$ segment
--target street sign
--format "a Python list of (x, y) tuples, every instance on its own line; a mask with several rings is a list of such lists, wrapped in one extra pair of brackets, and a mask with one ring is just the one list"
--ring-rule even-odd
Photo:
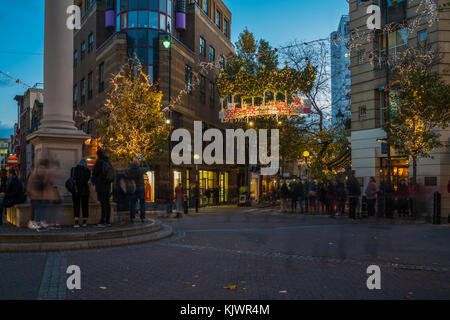
[(88, 158), (87, 161), (88, 169), (92, 170), (95, 164), (96, 159), (90, 158)]
[(18, 158), (14, 156), (10, 156), (7, 161), (7, 165), (11, 167), (15, 167), (18, 166)]

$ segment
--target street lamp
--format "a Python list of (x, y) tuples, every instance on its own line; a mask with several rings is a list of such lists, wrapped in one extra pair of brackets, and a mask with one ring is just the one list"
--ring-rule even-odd
[(305, 151), (304, 150), (303, 155), (305, 159), (306, 166), (305, 167), (306, 173), (306, 177), (307, 181), (309, 180), (308, 177), (308, 159), (310, 155), (310, 152), (309, 151)]

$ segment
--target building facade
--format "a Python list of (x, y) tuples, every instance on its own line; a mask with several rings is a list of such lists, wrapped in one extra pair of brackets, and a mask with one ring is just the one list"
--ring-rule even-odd
[(343, 119), (351, 119), (351, 109), (350, 88), (351, 84), (350, 77), (350, 51), (347, 44), (349, 40), (350, 31), (349, 24), (350, 19), (348, 15), (343, 15), (340, 20), (338, 30), (330, 34), (331, 58), (331, 85), (332, 107), (332, 124), (335, 126), (342, 122)]
[[(180, 92), (191, 87), (195, 77), (199, 77), (199, 86), (189, 90), (171, 110), (169, 117), (174, 128), (185, 128), (193, 132), (195, 121), (202, 121), (205, 129), (213, 128), (226, 129), (219, 120), (220, 102), (215, 82), (219, 70), (218, 66), (223, 65), (227, 56), (234, 50), (230, 40), (231, 13), (221, 0), (186, 1), (182, 0), (141, 0), (91, 1), (85, 0), (76, 2), (82, 9), (81, 29), (74, 32), (74, 111), (81, 111), (85, 114), (84, 121), (78, 121), (80, 128), (94, 136), (85, 144), (85, 155), (94, 160), (97, 147), (95, 121), (98, 111), (103, 105), (110, 88), (110, 76), (119, 72), (121, 67), (129, 58), (137, 57), (152, 80), (159, 85), (159, 89), (163, 92), (163, 105), (177, 98)], [(159, 158), (151, 163), (151, 170), (145, 175), (146, 187), (146, 198), (148, 202), (155, 202), (168, 195), (162, 194), (165, 186), (173, 188), (181, 182), (189, 194), (192, 184), (198, 180), (202, 197), (201, 203), (224, 203), (232, 201), (231, 197), (237, 197), (237, 168), (226, 166), (197, 166), (192, 165), (172, 166), (168, 153), (164, 152)], [(168, 40), (172, 43), (169, 49), (162, 45), (163, 40)], [(216, 68), (204, 68), (201, 63), (209, 63)]]
[[(387, 181), (390, 170), (394, 189), (401, 180), (408, 180), (412, 175), (411, 161), (403, 155), (397, 153), (394, 149), (390, 150), (391, 161), (388, 161), (388, 151), (385, 143), (379, 142), (386, 138), (386, 134), (382, 127), (383, 123), (388, 120), (387, 111), (389, 106), (394, 107), (395, 100), (389, 99), (389, 93), (385, 89), (392, 79), (393, 74), (384, 61), (387, 51), (391, 58), (396, 58), (407, 48), (416, 48), (423, 45), (429, 45), (443, 56), (440, 61), (434, 68), (446, 81), (450, 81), (449, 65), (450, 61), (450, 55), (446, 49), (450, 43), (450, 33), (448, 26), (450, 19), (450, 11), (439, 12), (439, 20), (431, 26), (424, 22), (420, 23), (414, 23), (422, 12), (419, 8), (420, 0), (405, 0), (396, 2), (386, 1), (370, 1), (352, 0), (350, 4), (350, 27), (352, 32), (356, 30), (367, 30), (366, 24), (369, 16), (366, 12), (367, 6), (375, 4), (380, 6), (382, 14), (382, 28), (388, 23), (391, 27), (387, 38), (385, 32), (376, 32), (374, 38), (370, 41), (361, 41), (362, 45), (351, 52), (351, 81), (352, 123), (351, 139), (352, 155), (352, 167), (365, 186), (369, 183), (369, 177), (376, 177), (378, 183)], [(447, 185), (450, 179), (450, 152), (448, 145), (435, 151), (432, 159), (420, 159), (418, 165), (418, 181), (420, 190), (418, 198), (418, 210), (421, 215), (430, 216), (433, 208), (433, 194), (437, 191), (442, 194), (442, 216), (448, 216), (450, 209), (450, 196), (447, 190)], [(444, 144), (448, 142), (450, 135), (450, 130), (440, 130), (441, 140)], [(406, 25), (414, 25), (414, 28), (405, 29)]]
[(44, 93), (44, 89), (34, 88), (30, 88), (22, 95), (14, 97), (18, 104), (18, 121), (16, 125), (12, 144), (12, 153), (15, 153), (19, 161), (17, 170), (22, 180), (27, 178), (31, 172), (34, 159), (33, 147), (31, 143), (27, 141), (26, 137), (34, 131), (38, 130), (43, 113)]
[(7, 160), (9, 156), (9, 146), (10, 140), (8, 139), (0, 139), (0, 167), (1, 169), (5, 169), (7, 166)]

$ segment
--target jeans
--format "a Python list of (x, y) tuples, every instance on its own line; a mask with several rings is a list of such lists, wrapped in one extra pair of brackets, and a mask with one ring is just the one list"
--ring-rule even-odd
[(181, 198), (177, 198), (176, 201), (176, 209), (178, 213), (182, 213), (184, 211), (183, 208), (183, 199)]
[(292, 212), (296, 212), (297, 206), (297, 198), (292, 198), (291, 201), (291, 210)]
[(32, 203), (34, 207), (34, 209), (35, 219), (37, 223), (41, 223), (41, 221), (48, 221), (49, 209), (49, 201), (43, 200), (33, 200)]
[(368, 213), (369, 216), (371, 217), (375, 216), (375, 211), (376, 199), (367, 199)]
[(110, 206), (110, 193), (108, 192), (101, 192), (103, 193), (98, 193), (98, 196), (100, 201), (102, 214), (100, 223), (103, 224), (109, 224), (110, 222), (111, 207)]
[(130, 196), (130, 210), (131, 218), (134, 219), (135, 217), (137, 200), (139, 200), (140, 206), (140, 215), (141, 219), (145, 219), (146, 206), (145, 201), (145, 187), (137, 187), (135, 193)]

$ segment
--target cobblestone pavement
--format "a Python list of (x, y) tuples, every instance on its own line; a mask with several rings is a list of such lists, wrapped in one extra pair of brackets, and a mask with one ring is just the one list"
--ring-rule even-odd
[[(396, 220), (388, 221), (333, 219), (322, 216), (282, 215), (270, 208), (263, 209), (241, 208), (220, 208), (179, 219), (164, 219), (163, 222), (174, 227), (175, 235), (169, 239), (135, 246), (59, 253), (0, 254), (0, 299), (185, 299), (189, 300), (222, 299), (422, 299), (450, 299), (450, 227), (405, 223)], [(78, 265), (81, 269), (81, 290), (66, 291), (66, 271), (68, 265)], [(367, 267), (374, 264), (381, 267), (381, 290), (369, 291), (366, 286)], [(236, 290), (227, 290), (225, 286), (236, 286)]]

